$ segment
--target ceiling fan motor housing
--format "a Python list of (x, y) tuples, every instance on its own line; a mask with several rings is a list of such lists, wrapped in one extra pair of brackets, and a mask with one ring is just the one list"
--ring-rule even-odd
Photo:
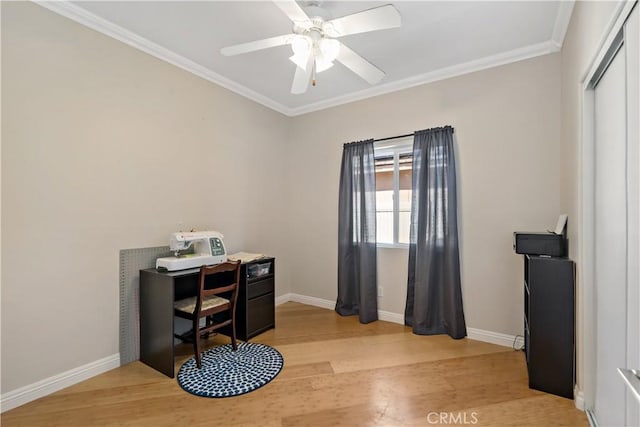
[(332, 17), (331, 13), (325, 9), (321, 7), (320, 2), (310, 2), (308, 5), (303, 7), (303, 9), (311, 21), (313, 21), (318, 18), (324, 21), (329, 21)]

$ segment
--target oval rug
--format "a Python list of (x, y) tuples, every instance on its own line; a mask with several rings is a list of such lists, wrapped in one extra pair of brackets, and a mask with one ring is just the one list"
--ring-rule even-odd
[(180, 386), (187, 392), (204, 397), (218, 398), (235, 396), (247, 393), (257, 389), (268, 383), (278, 375), (283, 366), (283, 356), (274, 348), (264, 344), (243, 342), (238, 344), (237, 350), (233, 352), (231, 344), (224, 345), (208, 349), (202, 353), (202, 368), (198, 370), (194, 356), (184, 363), (178, 372), (177, 379)]

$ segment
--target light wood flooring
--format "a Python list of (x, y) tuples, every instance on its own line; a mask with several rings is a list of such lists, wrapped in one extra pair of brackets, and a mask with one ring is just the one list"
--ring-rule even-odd
[[(519, 426), (588, 426), (585, 414), (575, 408), (571, 400), (529, 389), (523, 352), (468, 339), (454, 340), (446, 336), (416, 336), (405, 326), (381, 321), (361, 326), (356, 317), (341, 317), (332, 311), (295, 303), (286, 303), (276, 308), (276, 328), (251, 340), (275, 346), (284, 355), (285, 367), (277, 378), (262, 388), (242, 396), (220, 399), (202, 398), (185, 393), (175, 381), (139, 362), (129, 364), (2, 414), (2, 426), (96, 426), (113, 425), (170, 426), (428, 426), (434, 425)], [(191, 347), (183, 345), (176, 361), (176, 370), (191, 354)], [(224, 335), (208, 339), (208, 346), (230, 342)]]

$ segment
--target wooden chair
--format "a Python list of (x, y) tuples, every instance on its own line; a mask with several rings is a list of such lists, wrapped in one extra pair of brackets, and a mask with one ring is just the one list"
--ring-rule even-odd
[[(227, 262), (211, 266), (202, 266), (200, 270), (198, 295), (174, 302), (174, 316), (187, 319), (193, 321), (193, 344), (197, 367), (201, 369), (201, 361), (200, 338), (202, 334), (207, 334), (225, 326), (231, 325), (231, 338), (233, 350), (237, 350), (235, 322), (235, 311), (240, 275), (240, 262)], [(205, 325), (200, 327), (200, 321), (203, 318), (207, 319)], [(220, 315), (224, 312), (228, 312), (228, 317)]]

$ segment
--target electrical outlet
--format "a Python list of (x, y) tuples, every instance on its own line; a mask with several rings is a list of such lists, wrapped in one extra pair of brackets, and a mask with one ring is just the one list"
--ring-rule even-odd
[(383, 297), (384, 295), (383, 291), (383, 287), (382, 286), (378, 286), (378, 290), (377, 291), (378, 297)]

